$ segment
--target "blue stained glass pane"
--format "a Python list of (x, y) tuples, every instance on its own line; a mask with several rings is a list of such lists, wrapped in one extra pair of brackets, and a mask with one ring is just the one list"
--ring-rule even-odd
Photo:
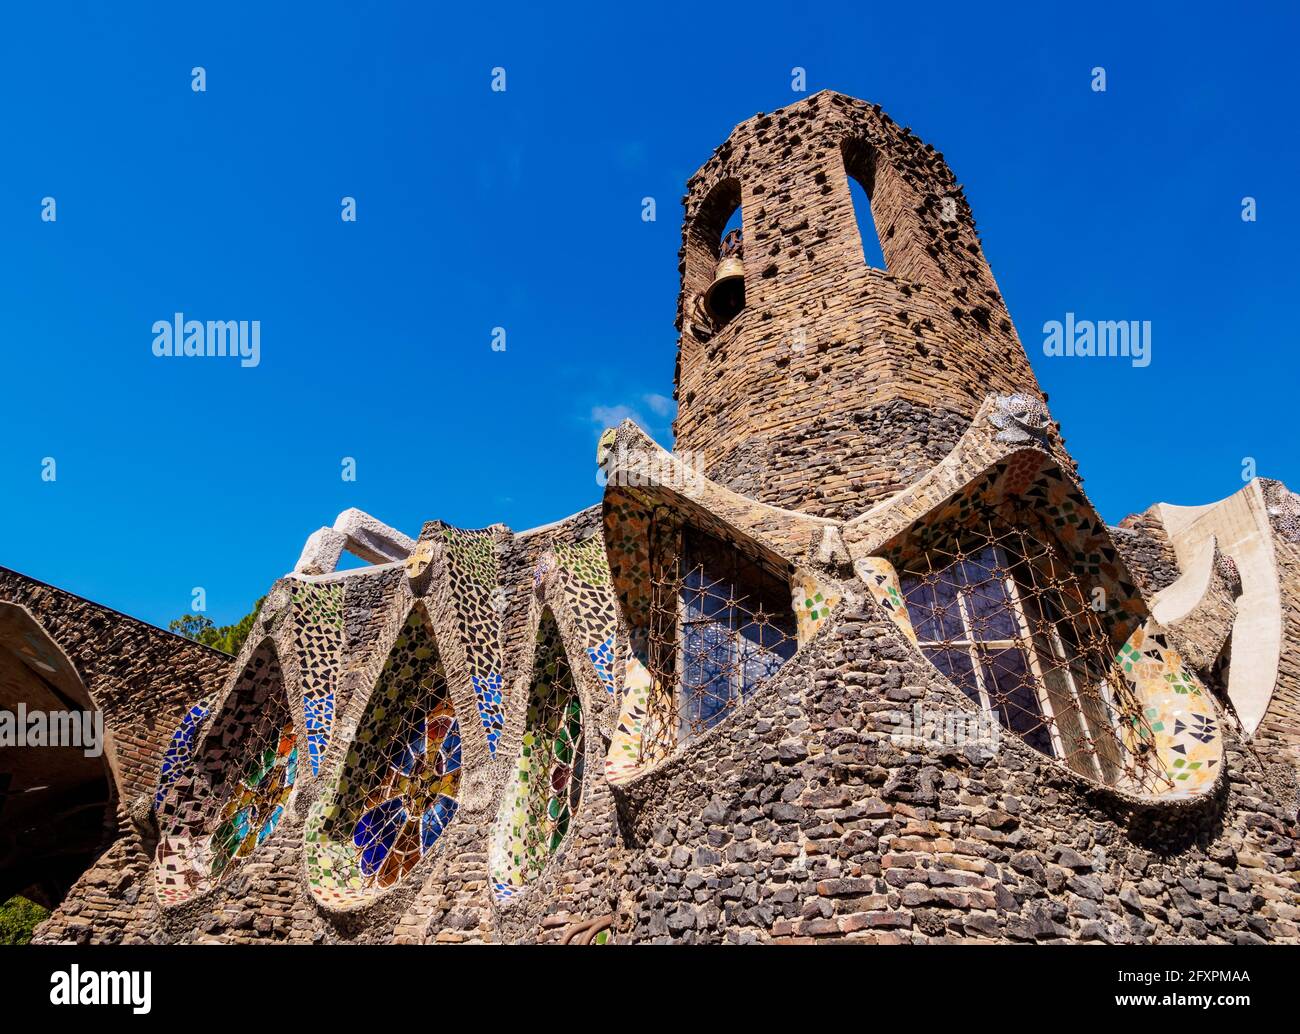
[(683, 708), (687, 722), (711, 725), (725, 709), (732, 695), (732, 688), (729, 677), (733, 664), (734, 637), (724, 625), (709, 622), (685, 625), (682, 632), (683, 666)]
[(457, 723), (453, 723), (444, 740), (440, 750), (440, 754), (443, 760), (442, 774), (449, 774), (458, 770), (461, 766), (461, 741)]
[(243, 808), (234, 815), (231, 820), (231, 826), (233, 834), (233, 838), (236, 842), (241, 841), (246, 837), (249, 831), (251, 815), (251, 808)]
[(422, 717), (414, 727), (408, 740), (397, 745), (390, 760), (392, 767), (404, 775), (410, 775), (414, 770), (419, 760), (423, 758), (425, 751), (426, 730), (425, 721)]
[(361, 850), (360, 865), (363, 875), (373, 875), (380, 867), (402, 827), (406, 824), (408, 815), (400, 799), (395, 798), (384, 802), (364, 813), (359, 820), (353, 834), (353, 844)]
[(990, 580), (977, 584), (966, 591), (965, 596), (972, 624), (971, 637), (977, 641), (1002, 640), (1016, 639), (1020, 637), (1020, 629), (1004, 583), (998, 580)]
[(283, 806), (277, 805), (273, 810), (271, 814), (258, 832), (257, 843), (259, 845), (273, 832), (281, 818), (284, 810)]
[(697, 567), (686, 574), (681, 592), (686, 621), (705, 619), (727, 620), (728, 614), (727, 600), (732, 594), (731, 587), (719, 581), (711, 580), (702, 568)]
[(1053, 755), (1051, 737), (1039, 704), (1033, 681), (1028, 673), (1024, 652), (1015, 648), (990, 652), (983, 666), (984, 679), (994, 708), (1003, 726), (1018, 734), (1034, 748), (1047, 755)]
[(450, 797), (441, 796), (426, 808), (421, 818), (421, 852), (427, 852), (438, 839), (457, 810), (457, 802)]

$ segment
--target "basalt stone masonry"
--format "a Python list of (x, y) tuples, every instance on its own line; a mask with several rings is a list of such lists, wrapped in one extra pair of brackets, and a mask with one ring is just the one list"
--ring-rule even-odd
[(53, 926), (61, 937), (113, 939), (133, 911), (137, 885), (149, 864), (138, 848), (151, 837), (153, 797), (174, 736), (187, 712), (214, 697), (229, 673), (230, 657), (5, 568), (0, 570), (0, 711), (100, 713), (103, 721), (102, 755), (91, 758), (80, 746), (19, 746), (7, 742), (0, 752), (0, 899), (17, 892), (51, 906), (62, 903)]
[[(830, 92), (740, 125), (688, 183), (680, 267), (677, 449), (700, 453), (710, 476), (765, 503), (846, 518), (900, 489), (949, 450), (987, 394), (1037, 390), (1037, 384), (980, 245), (970, 207), (943, 156), (874, 106)], [(718, 326), (694, 302), (713, 276), (720, 233), (738, 204), (743, 216), (745, 308), (726, 325)], [(864, 188), (879, 237), (887, 269), (868, 267), (849, 186), (852, 178)], [(732, 482), (733, 458), (740, 457), (744, 480)]]
[[(1263, 480), (1205, 507), (1154, 506), (1111, 529), (1092, 508), (984, 257), (969, 204), (942, 155), (869, 103), (826, 92), (742, 123), (687, 184), (680, 271), (676, 452), (664, 450), (631, 422), (605, 431), (596, 450), (604, 497), (589, 509), (545, 527), (463, 529), (432, 520), (413, 539), (354, 509), (311, 534), (293, 570), (274, 582), (239, 658), (229, 659), (0, 571), (0, 637), (9, 702), (91, 698), (107, 713), (115, 747), (111, 775), (69, 760), (63, 782), (80, 788), (65, 808), (27, 809), (23, 823), (79, 846), (68, 890), (38, 941), (404, 943), (1137, 942), (1259, 943), (1300, 940), (1296, 850), (1300, 714), (1300, 497)], [(66, 823), (107, 779), (116, 807), (102, 839)], [(868, 265), (862, 233), (877, 234), (884, 269)], [(14, 777), (36, 778), (41, 760), (22, 753)], [(854, 180), (871, 211), (854, 212)], [(21, 858), (3, 861), (22, 884)], [(338, 569), (344, 551), (365, 564)]]

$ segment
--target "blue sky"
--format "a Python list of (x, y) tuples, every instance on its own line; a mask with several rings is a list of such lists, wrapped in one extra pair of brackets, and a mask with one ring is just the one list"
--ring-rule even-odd
[[(295, 560), (307, 534), (355, 505), (414, 536), (425, 519), (531, 528), (598, 501), (593, 452), (600, 426), (630, 413), (669, 445), (680, 203), (685, 181), (741, 119), (793, 102), (791, 68), (805, 67), (809, 92), (828, 87), (874, 101), (946, 155), (973, 206), (990, 263), (1095, 503), (1110, 522), (1157, 501), (1204, 503), (1239, 489), (1244, 459), (1300, 488), (1295, 428), (1297, 262), (1295, 9), (1079, 4), (1072, 15), (1041, 5), (849, 5), (814, 16), (804, 5), (614, 5), (568, 14), (537, 5), (320, 4), (308, 15), (261, 4), (10, 5), (0, 32), (0, 87), (7, 99), (0, 181), (0, 322), (7, 376), (0, 453), (0, 563), (159, 624), (189, 609), (191, 588), (204, 586), (212, 619), (232, 622)], [(1152, 320), (1152, 365), (1043, 357), (1041, 326), (1070, 310), (1083, 318)], [(154, 358), (151, 325), (180, 311), (192, 318), (261, 320), (262, 363)], [(357, 198), (357, 222), (340, 220), (341, 197)], [(658, 221), (641, 221), (642, 197), (658, 199)], [(1241, 221), (1242, 197), (1257, 198), (1258, 221)], [(1091, 91), (1091, 68), (1106, 67), (1107, 92)], [(191, 91), (193, 66), (206, 68), (207, 92)], [(40, 220), (43, 197), (56, 198), (57, 222)], [(506, 92), (489, 89), (494, 66), (506, 68)], [(357, 481), (341, 480), (342, 457), (356, 458)], [(56, 459), (57, 481), (41, 480), (42, 458)], [(490, 349), (495, 326), (507, 328), (506, 351)]]

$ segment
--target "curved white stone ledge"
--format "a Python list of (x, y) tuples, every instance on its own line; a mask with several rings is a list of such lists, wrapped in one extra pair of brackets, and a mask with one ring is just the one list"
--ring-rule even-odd
[[(1283, 628), (1281, 597), (1267, 506), (1259, 479), (1254, 479), (1236, 493), (1220, 501), (1200, 506), (1177, 506), (1165, 503), (1157, 504), (1157, 512), (1172, 543), (1180, 568), (1189, 573), (1204, 565), (1207, 547), (1212, 558), (1216, 539), (1219, 549), (1236, 562), (1242, 585), (1232, 632), (1232, 650), (1227, 692), (1247, 734), (1254, 734), (1266, 712), (1277, 680)], [(1181, 596), (1177, 593), (1169, 605), (1174, 607)]]

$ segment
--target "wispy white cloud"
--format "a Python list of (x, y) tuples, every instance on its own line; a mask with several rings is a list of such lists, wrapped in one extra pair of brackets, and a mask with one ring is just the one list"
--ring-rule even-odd
[(602, 429), (616, 426), (626, 419), (631, 419), (640, 426), (644, 427), (647, 423), (638, 411), (626, 405), (620, 404), (611, 406), (603, 405), (596, 405), (591, 408), (591, 421)]
[(669, 417), (675, 409), (675, 403), (671, 398), (655, 393), (648, 393), (643, 396), (643, 400), (655, 414), (661, 417)]
[(599, 430), (616, 426), (626, 419), (630, 419), (654, 438), (661, 439), (671, 434), (671, 426), (675, 411), (675, 402), (669, 397), (652, 392), (640, 394), (633, 403), (599, 404), (591, 406), (589, 415), (591, 423)]

